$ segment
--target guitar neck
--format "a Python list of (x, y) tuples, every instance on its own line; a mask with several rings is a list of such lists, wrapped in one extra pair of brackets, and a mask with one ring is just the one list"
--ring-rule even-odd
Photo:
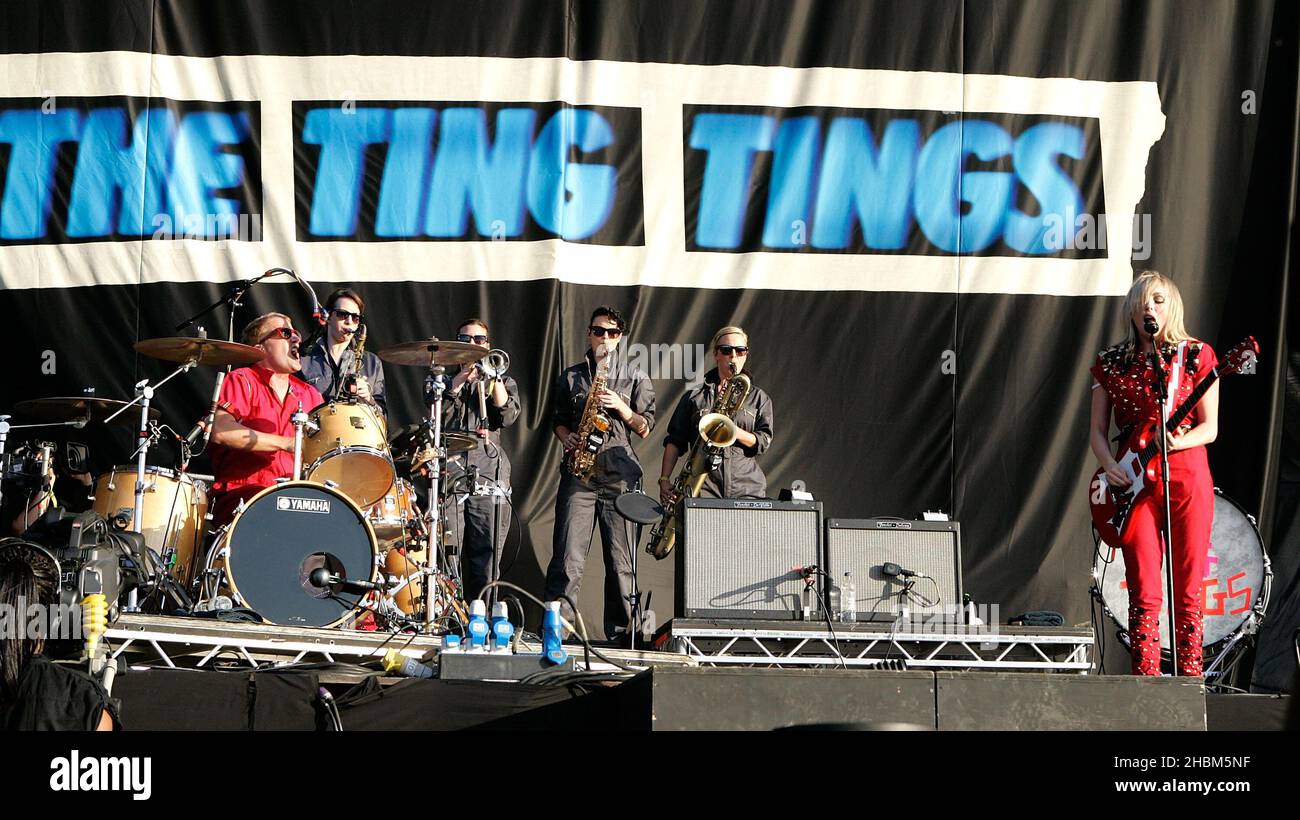
[[(1167, 432), (1173, 432), (1192, 411), (1204, 395), (1219, 378), (1219, 372), (1217, 368), (1212, 368), (1209, 374), (1197, 385), (1189, 396), (1170, 416), (1163, 429)], [(1143, 448), (1140, 454), (1140, 462), (1144, 467), (1153, 456), (1159, 451), (1160, 443), (1154, 439)]]

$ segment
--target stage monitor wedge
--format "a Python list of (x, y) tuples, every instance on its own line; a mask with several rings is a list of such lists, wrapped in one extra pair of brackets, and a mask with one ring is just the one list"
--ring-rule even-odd
[[(685, 543), (681, 545), (677, 568), (677, 616), (693, 618), (743, 618), (777, 620), (789, 620), (802, 618), (804, 578), (794, 567), (824, 566), (821, 556), (822, 508), (821, 502), (787, 502), (765, 499), (686, 499), (684, 515)], [(812, 618), (822, 617), (815, 593), (812, 597)]]
[[(826, 568), (837, 584), (842, 584), (844, 572), (852, 572), (856, 591), (857, 621), (894, 621), (904, 605), (918, 615), (946, 611), (959, 613), (962, 600), (960, 525), (952, 521), (915, 521), (892, 518), (869, 519), (828, 519), (826, 523)], [(895, 564), (899, 570), (920, 573), (927, 577), (910, 577), (888, 574), (887, 564)], [(913, 581), (910, 595), (905, 591)]]

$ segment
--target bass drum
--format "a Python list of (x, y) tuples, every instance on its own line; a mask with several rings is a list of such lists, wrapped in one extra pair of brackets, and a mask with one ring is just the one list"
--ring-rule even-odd
[(309, 482), (287, 482), (266, 489), (253, 497), (216, 540), (206, 560), (203, 591), (208, 601), (219, 591), (230, 596), (236, 606), (251, 608), (272, 624), (331, 627), (354, 621), (361, 596), (320, 587), (312, 582), (312, 572), (322, 568), (343, 580), (378, 581), (378, 555), (374, 533), (359, 508), (341, 491)]
[[(1271, 567), (1253, 519), (1234, 502), (1215, 488), (1215, 511), (1205, 577), (1203, 582), (1204, 646), (1210, 653), (1256, 625), (1267, 607), (1272, 579)], [(1094, 562), (1093, 591), (1102, 600), (1108, 616), (1122, 630), (1127, 631), (1129, 601), (1123, 552), (1116, 547), (1113, 551), (1113, 560), (1107, 560), (1112, 551), (1103, 541)], [(1170, 647), (1167, 608), (1169, 589), (1166, 583), (1160, 618), (1162, 648), (1167, 651)]]
[[(188, 585), (201, 549), (208, 505), (207, 486), (185, 474), (157, 467), (146, 467), (141, 526), (145, 544), (165, 560), (167, 573), (182, 586)], [(135, 465), (121, 465), (99, 477), (95, 485), (93, 511), (107, 518), (118, 518), (130, 524), (134, 514), (136, 471)]]

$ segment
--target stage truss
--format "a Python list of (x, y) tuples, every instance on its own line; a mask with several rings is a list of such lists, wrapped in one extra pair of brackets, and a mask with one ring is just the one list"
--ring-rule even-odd
[[(441, 649), (440, 637), (250, 623), (231, 623), (199, 619), (125, 613), (105, 632), (112, 659), (124, 658), (129, 664), (171, 668), (211, 669), (217, 663), (233, 661), (237, 666), (253, 669), (270, 664), (274, 666), (311, 662), (360, 663), (383, 657), (390, 649), (416, 660), (434, 657)], [(695, 665), (695, 660), (677, 653), (631, 651), (600, 647), (601, 654), (627, 665), (642, 668), (658, 665)], [(582, 646), (566, 646), (579, 669), (585, 668)], [(617, 668), (592, 656), (591, 671), (610, 671)], [(531, 641), (524, 648), (540, 653), (540, 642)]]
[(824, 623), (756, 621), (752, 622), (676, 619), (662, 630), (657, 645), (695, 659), (702, 666), (747, 666), (857, 668), (964, 669), (1087, 673), (1092, 670), (1091, 651), (1095, 636), (1090, 628), (1029, 628), (1017, 627), (975, 628), (951, 627), (941, 632), (897, 632), (887, 624), (835, 624), (832, 632)]

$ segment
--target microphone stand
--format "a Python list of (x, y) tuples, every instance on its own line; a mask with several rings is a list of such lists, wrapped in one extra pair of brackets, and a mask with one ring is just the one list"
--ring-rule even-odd
[(1164, 581), (1166, 588), (1166, 608), (1168, 617), (1172, 676), (1178, 677), (1176, 616), (1174, 601), (1175, 593), (1173, 563), (1173, 546), (1167, 424), (1170, 400), (1167, 377), (1161, 353), (1154, 332), (1150, 336), (1153, 349), (1152, 355), (1155, 363), (1157, 393), (1160, 399), (1160, 417), (1159, 430), (1161, 462), (1161, 484), (1164, 496), (1164, 523), (1161, 532), (1165, 547), (1164, 564)]

